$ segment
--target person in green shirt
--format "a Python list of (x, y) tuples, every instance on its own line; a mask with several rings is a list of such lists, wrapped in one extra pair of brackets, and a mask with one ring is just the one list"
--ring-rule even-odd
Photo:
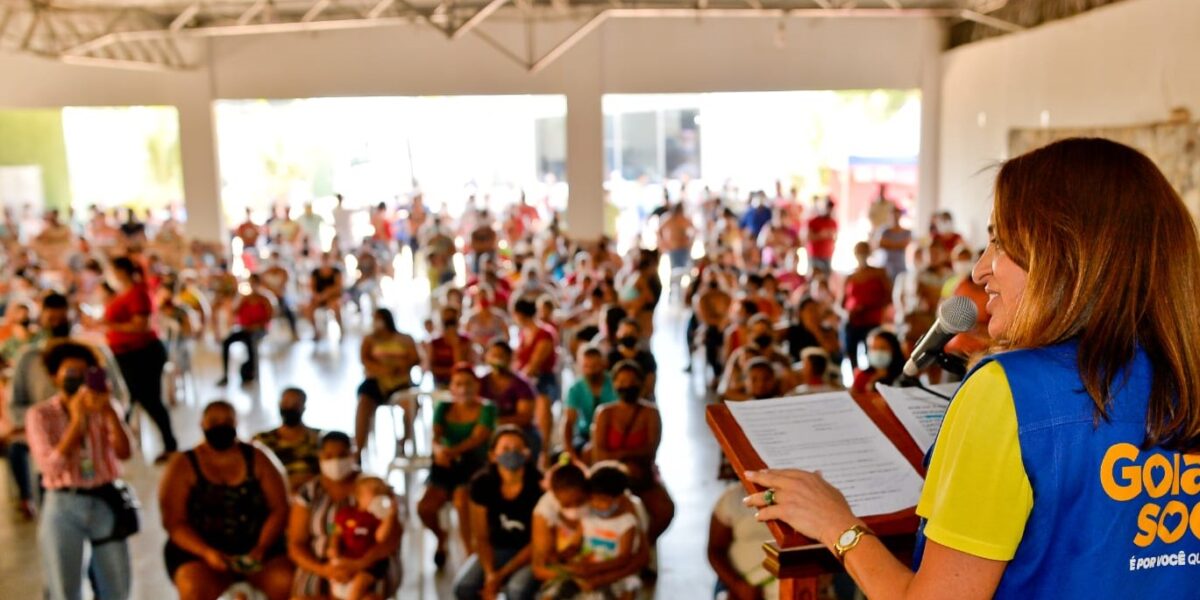
[(598, 346), (588, 345), (581, 348), (579, 352), (579, 361), (581, 368), (581, 376), (568, 391), (564, 411), (562, 438), (566, 446), (565, 450), (574, 462), (590, 462), (590, 447), (591, 429), (595, 412), (600, 406), (617, 400), (611, 376), (608, 372), (606, 359)]
[(459, 529), (467, 554), (471, 554), (472, 540), (468, 510), (467, 483), (474, 474), (487, 465), (487, 443), (496, 426), (497, 414), (495, 405), (479, 398), (480, 383), (470, 364), (460, 362), (452, 370), (449, 389), (453, 400), (440, 402), (435, 406), (433, 416), (433, 461), (425, 492), (418, 504), (418, 513), (423, 523), (438, 538), (434, 561), (439, 570), (445, 565), (447, 534), (438, 523), (438, 512), (448, 501), (452, 501), (459, 519)]

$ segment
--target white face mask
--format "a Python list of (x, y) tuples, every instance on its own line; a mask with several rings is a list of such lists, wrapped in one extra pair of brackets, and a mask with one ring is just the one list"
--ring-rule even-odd
[(870, 350), (868, 353), (869, 362), (872, 367), (878, 369), (882, 369), (886, 368), (890, 365), (892, 358), (891, 352), (887, 350)]
[(560, 514), (565, 520), (574, 522), (580, 520), (581, 516), (581, 512), (579, 507), (565, 507), (561, 509)]
[(953, 264), (954, 273), (961, 278), (969, 278), (973, 269), (974, 263), (963, 261), (958, 261)]
[(334, 481), (342, 481), (357, 471), (358, 468), (353, 458), (345, 457), (346, 458), (323, 459), (319, 463), (321, 474), (327, 478)]

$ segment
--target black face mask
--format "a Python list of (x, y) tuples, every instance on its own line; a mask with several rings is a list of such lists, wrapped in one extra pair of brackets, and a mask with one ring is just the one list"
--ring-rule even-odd
[(618, 344), (628, 349), (631, 349), (637, 346), (638, 340), (637, 336), (624, 336), (618, 339)]
[(84, 375), (71, 370), (64, 376), (63, 385), (63, 390), (67, 397), (74, 396), (77, 391), (81, 388), (85, 380)]
[(457, 327), (459, 321), (451, 319), (446, 319), (442, 321), (443, 329), (451, 329)]
[(615, 390), (621, 400), (627, 403), (636, 403), (640, 398), (640, 388), (635, 386), (629, 386), (627, 387), (623, 387)]
[(54, 338), (62, 338), (69, 337), (72, 327), (70, 323), (66, 322), (50, 328), (50, 336)]
[(222, 451), (230, 449), (234, 444), (237, 434), (236, 429), (233, 425), (225, 424), (221, 424), (203, 430), (205, 439), (212, 448), (218, 451)]
[(289, 408), (287, 409), (280, 409), (280, 415), (285, 426), (293, 427), (301, 424), (303, 411), (297, 408)]
[(760, 348), (765, 349), (771, 346), (774, 340), (773, 336), (764, 334), (764, 335), (755, 336), (754, 340), (755, 344)]

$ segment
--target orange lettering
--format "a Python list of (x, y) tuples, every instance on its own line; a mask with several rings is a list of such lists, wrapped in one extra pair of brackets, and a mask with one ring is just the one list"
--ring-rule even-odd
[(1123, 481), (1118, 482), (1115, 471), (1118, 460), (1133, 461), (1138, 457), (1139, 451), (1136, 446), (1126, 443), (1119, 443), (1111, 446), (1105, 454), (1101, 465), (1100, 476), (1103, 489), (1112, 499), (1121, 502), (1132, 500), (1140, 494), (1142, 489), (1142, 477), (1141, 468), (1135, 464), (1121, 467), (1120, 474)]
[[(1191, 496), (1200, 495), (1200, 468), (1190, 469), (1186, 467), (1200, 465), (1200, 455), (1196, 454), (1185, 454), (1182, 458), (1184, 468), (1179, 477), (1181, 489), (1183, 494)], [(1199, 532), (1196, 537), (1200, 537)]]
[(1200, 539), (1200, 503), (1198, 503), (1192, 508), (1190, 519), (1190, 527), (1191, 531), (1196, 538)]
[(1147, 503), (1142, 508), (1138, 517), (1138, 527), (1139, 533), (1134, 537), (1133, 543), (1139, 547), (1148, 547), (1156, 538), (1158, 527), (1156, 520), (1159, 514), (1159, 505), (1152, 503)]
[[(1158, 538), (1166, 544), (1172, 544), (1180, 540), (1188, 528), (1188, 524), (1189, 516), (1187, 506), (1183, 503), (1176, 500), (1172, 500), (1166, 504), (1159, 517)], [(1177, 515), (1179, 518), (1179, 522), (1173, 530), (1167, 531), (1167, 518), (1172, 515)]]
[[(1145, 462), (1142, 468), (1143, 483), (1147, 493), (1152, 498), (1161, 498), (1169, 492), (1173, 475), (1170, 461), (1164, 456), (1160, 454), (1152, 454)], [(1162, 470), (1162, 477), (1156, 482), (1155, 476), (1156, 468)]]

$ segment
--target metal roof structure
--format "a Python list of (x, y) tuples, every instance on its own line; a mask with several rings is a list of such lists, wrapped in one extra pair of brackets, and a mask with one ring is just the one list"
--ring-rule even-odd
[[(712, 18), (735, 17), (799, 18), (940, 18), (949, 21), (953, 45), (1033, 26), (1118, 0), (517, 0), (0, 0), (0, 51), (28, 53), (68, 62), (142, 69), (189, 69), (198, 66), (193, 44), (205, 38), (263, 34), (414, 25), (432, 28), (453, 41), (469, 35), (477, 36), (532, 73), (542, 69), (607, 20), (664, 17)], [(557, 45), (537, 56), (513, 50), (489, 36), (480, 25), (488, 20), (509, 21), (532, 29), (545, 22), (578, 22), (578, 28)]]

